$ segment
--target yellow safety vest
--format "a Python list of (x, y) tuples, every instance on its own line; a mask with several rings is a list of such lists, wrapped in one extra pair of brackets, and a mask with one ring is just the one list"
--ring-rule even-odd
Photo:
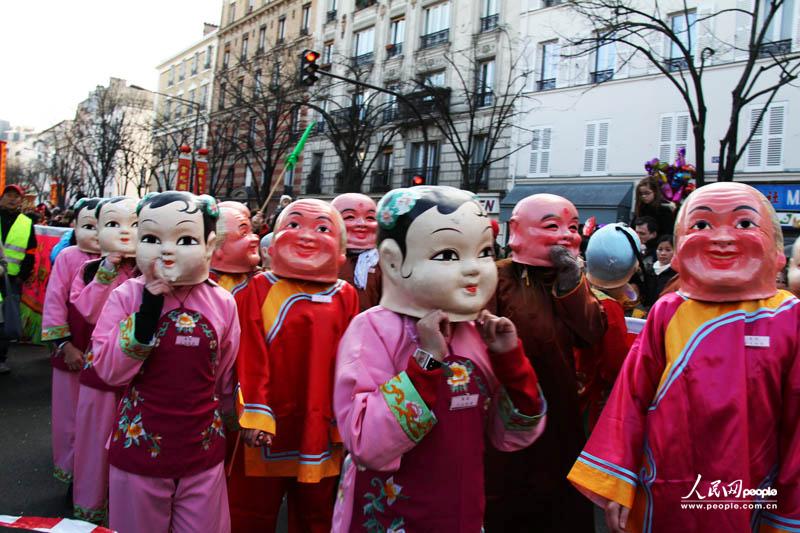
[(20, 265), (24, 258), (33, 225), (32, 219), (23, 214), (19, 214), (10, 229), (3, 245), (5, 255), (7, 263), (7, 274), (14, 276), (18, 275), (20, 271)]

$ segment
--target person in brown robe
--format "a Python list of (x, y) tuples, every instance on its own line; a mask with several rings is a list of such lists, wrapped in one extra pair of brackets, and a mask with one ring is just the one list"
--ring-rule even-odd
[(585, 440), (579, 406), (573, 347), (587, 347), (601, 340), (607, 327), (604, 311), (581, 272), (577, 257), (580, 241), (577, 210), (568, 200), (554, 195), (542, 194), (529, 197), (519, 202), (514, 210), (510, 223), (512, 257), (498, 262), (498, 288), (489, 308), (491, 312), (507, 317), (514, 322), (526, 353), (539, 377), (541, 389), (548, 404), (548, 419), (544, 432), (532, 446), (517, 452), (505, 453), (486, 448), (486, 499), (485, 529), (488, 533), (531, 532), (548, 532), (589, 533), (594, 531), (592, 508), (567, 480), (566, 476), (583, 447)]
[(339, 277), (351, 284), (357, 289), (361, 312), (379, 304), (382, 292), (381, 287), (382, 282), (376, 246), (378, 224), (376, 216), (376, 204), (370, 197), (359, 193), (344, 193), (333, 199), (332, 204), (340, 213), (344, 221), (347, 233), (347, 247), (346, 260), (339, 272)]

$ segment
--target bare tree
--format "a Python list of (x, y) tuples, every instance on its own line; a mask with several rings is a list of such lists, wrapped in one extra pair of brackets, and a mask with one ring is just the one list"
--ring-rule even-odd
[[(721, 142), (718, 179), (722, 181), (732, 180), (735, 166), (741, 157), (747, 142), (738, 147), (739, 116), (744, 106), (763, 96), (773, 99), (778, 90), (797, 78), (797, 59), (783, 50), (770, 46), (767, 29), (785, 0), (754, 0), (752, 9), (734, 8), (698, 13), (684, 0), (680, 15), (670, 16), (657, 1), (653, 3), (634, 0), (569, 0), (570, 7), (588, 22), (592, 31), (588, 36), (565, 38), (577, 51), (575, 55), (588, 55), (611, 43), (618, 45), (619, 62), (632, 65), (640, 58), (660, 72), (679, 93), (685, 104), (692, 125), (698, 185), (703, 185), (705, 176), (707, 102), (703, 81), (706, 70), (715, 58), (738, 58), (740, 52), (745, 55), (740, 78), (731, 92), (733, 97), (728, 131)], [(717, 18), (746, 17), (749, 37), (745, 43), (729, 43), (711, 32)], [(769, 81), (764, 78), (775, 71), (780, 74)], [(702, 39), (696, 35), (703, 31)]]
[(68, 200), (76, 199), (81, 186), (80, 178), (81, 160), (78, 154), (72, 148), (73, 121), (63, 121), (40, 135), (40, 140), (44, 145), (46, 154), (44, 160), (39, 163), (39, 172), (49, 178), (50, 184), (56, 186), (57, 205), (62, 208), (66, 206)]

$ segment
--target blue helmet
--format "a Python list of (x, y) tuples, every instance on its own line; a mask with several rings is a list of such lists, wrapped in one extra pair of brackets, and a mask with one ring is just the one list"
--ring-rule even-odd
[(588, 280), (596, 287), (610, 289), (625, 285), (637, 269), (641, 255), (641, 245), (637, 234), (624, 223), (616, 223), (602, 227), (591, 236), (585, 253), (586, 273)]

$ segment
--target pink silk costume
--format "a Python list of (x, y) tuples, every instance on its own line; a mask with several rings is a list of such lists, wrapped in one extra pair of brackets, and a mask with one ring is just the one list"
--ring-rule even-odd
[[(107, 513), (108, 479), (108, 465), (106, 443), (111, 432), (121, 391), (102, 382), (93, 367), (94, 353), (90, 345), (85, 355), (86, 363), (80, 374), (80, 385), (76, 418), (75, 461), (75, 476), (73, 492), (73, 507), (75, 517), (98, 523), (105, 521)], [(112, 290), (139, 273), (128, 259), (118, 268), (105, 268), (101, 262), (93, 279), (87, 284), (84, 277), (86, 268), (92, 263), (86, 262), (73, 279), (70, 301), (79, 314), (92, 326), (96, 325)]]
[[(407, 498), (425, 498), (422, 494), (402, 493), (402, 487), (393, 483), (394, 477), (402, 471), (404, 455), (413, 452), (422, 441), (436, 429), (436, 416), (425, 403), (405, 371), (417, 346), (415, 321), (381, 306), (376, 306), (358, 315), (348, 328), (339, 345), (334, 394), (334, 406), (338, 427), (349, 455), (344, 466), (334, 513), (332, 532), (354, 531), (360, 527), (367, 513), (362, 496), (369, 498), (373, 495), (356, 495), (359, 467), (385, 473), (386, 480), (381, 480), (388, 497), (383, 506)], [(466, 375), (485, 377), (489, 401), (484, 404), (488, 417), (484, 430), (493, 446), (506, 452), (529, 446), (544, 431), (545, 416), (527, 417), (516, 410), (493, 372), (486, 347), (472, 322), (454, 324), (449, 344), (450, 352), (470, 360), (476, 369)], [(482, 510), (483, 465), (470, 465), (471, 474), (464, 479), (473, 479), (480, 494), (442, 509), (443, 516), (465, 507)], [(394, 384), (403, 391), (407, 403), (392, 410)], [(455, 521), (462, 527), (479, 532), (481, 524)], [(411, 421), (399, 413), (410, 409), (415, 415)], [(421, 524), (403, 523), (411, 531), (416, 531)], [(441, 449), (441, 461), (447, 461), (448, 449)], [(482, 464), (482, 453), (474, 453), (474, 458)], [(455, 463), (451, 468), (457, 470), (467, 466)], [(483, 435), (478, 437), (482, 448)], [(430, 490), (436, 492), (436, 487), (432, 484)], [(465, 436), (465, 442), (474, 440)]]
[[(110, 527), (121, 532), (150, 532), (153, 524), (171, 523), (172, 531), (194, 531), (192, 524), (203, 523), (206, 530), (224, 532), (231, 529), (222, 463), (224, 459), (224, 432), (221, 416), (233, 416), (234, 365), (240, 336), (238, 316), (233, 296), (210, 280), (193, 286), (182, 295), (174, 293), (165, 296), (157, 338), (149, 344), (138, 343), (134, 335), (134, 316), (141, 304), (144, 280), (140, 277), (128, 281), (112, 292), (93, 336), (95, 367), (100, 378), (112, 386), (126, 386), (126, 392), (115, 413), (118, 430), (111, 439), (112, 483), (110, 490)], [(206, 335), (213, 334), (213, 342), (207, 346), (212, 350), (215, 367), (213, 374), (214, 403), (218, 402), (208, 434), (198, 431), (175, 431), (174, 427), (194, 424), (183, 405), (174, 413), (169, 409), (180, 400), (169, 401), (169, 397), (187, 398), (191, 406), (205, 405), (209, 399), (203, 394), (205, 377), (199, 377), (196, 367), (187, 368), (185, 384), (172, 379), (170, 390), (162, 387), (160, 394), (152, 385), (162, 378), (163, 371), (147, 372), (150, 367), (161, 369), (170, 364), (168, 354), (180, 349), (178, 343), (158, 342), (171, 336), (163, 327), (174, 322), (177, 331), (199, 331), (207, 323)], [(134, 431), (135, 419), (124, 425), (127, 408), (140, 409), (139, 433)], [(172, 317), (175, 310), (200, 315), (184, 330), (181, 316)], [(182, 482), (199, 488), (183, 494)], [(207, 405), (198, 411), (212, 416)], [(161, 431), (148, 432), (148, 427), (162, 427)], [(212, 458), (203, 452), (211, 448)], [(162, 515), (171, 512), (169, 521)]]
[[(73, 477), (75, 429), (75, 417), (78, 400), (79, 383), (77, 371), (69, 371), (64, 362), (64, 352), (55, 352), (51, 361), (53, 367), (52, 380), (52, 402), (51, 413), (52, 447), (54, 467), (54, 477), (65, 482), (71, 482)], [(77, 313), (70, 309), (69, 297), (73, 278), (86, 261), (94, 259), (98, 255), (82, 251), (76, 246), (69, 246), (58, 255), (49, 277), (44, 303), (42, 321), (42, 340), (56, 344), (69, 339), (75, 331), (85, 328)]]
[[(800, 519), (800, 356), (798, 352), (799, 301), (785, 290), (768, 299), (727, 303), (704, 303), (673, 293), (663, 296), (651, 310), (645, 326), (628, 355), (607, 404), (587, 444), (568, 476), (578, 489), (600, 506), (610, 499), (631, 509), (628, 530), (650, 532), (717, 531), (799, 531)], [(684, 499), (707, 504), (736, 499), (735, 486), (740, 479), (742, 489), (774, 487), (777, 491), (777, 508), (758, 511), (743, 509), (686, 509)], [(746, 503), (754, 498), (737, 500)]]

